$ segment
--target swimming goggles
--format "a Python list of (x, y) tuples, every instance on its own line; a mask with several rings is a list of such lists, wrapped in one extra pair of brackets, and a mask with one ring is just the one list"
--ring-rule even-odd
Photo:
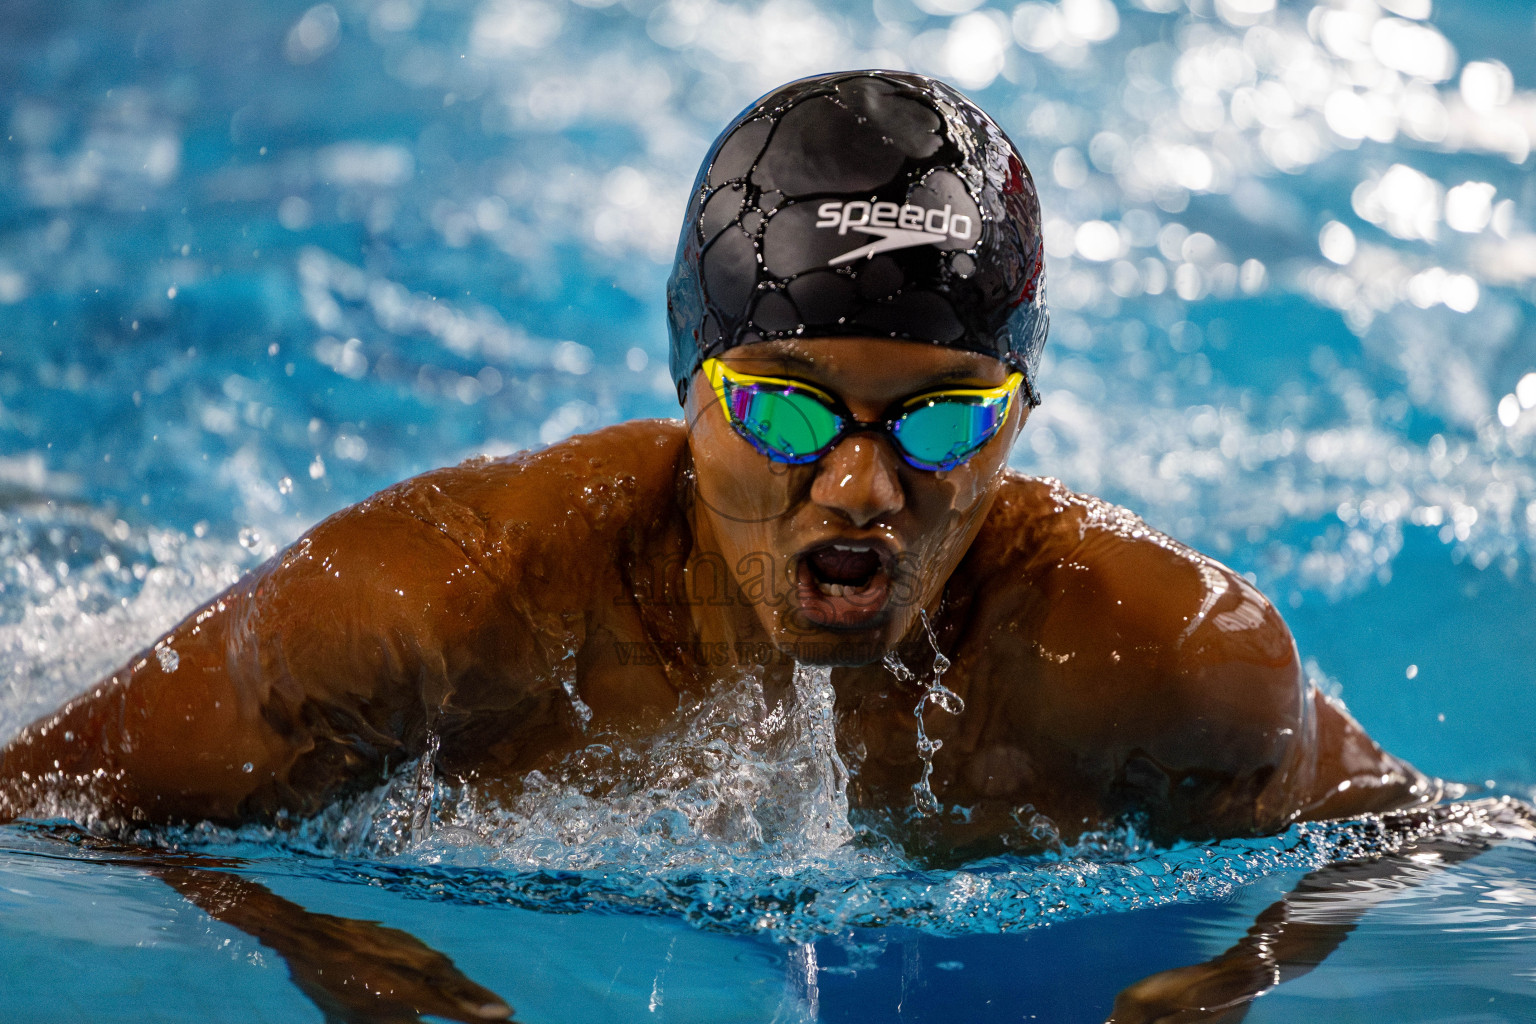
[(857, 421), (837, 398), (804, 381), (751, 375), (732, 370), (713, 357), (701, 365), (736, 433), (769, 459), (782, 463), (805, 464), (820, 458), (848, 434), (865, 429), (885, 434), (908, 465), (927, 471), (949, 470), (969, 459), (997, 433), (1007, 419), (1024, 374), (1014, 371), (1003, 384), (993, 388), (940, 390), (917, 395), (902, 402), (893, 415), (876, 422)]

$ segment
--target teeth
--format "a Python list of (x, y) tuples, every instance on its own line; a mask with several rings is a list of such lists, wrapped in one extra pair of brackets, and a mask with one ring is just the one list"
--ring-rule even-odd
[(832, 597), (842, 597), (862, 594), (868, 591), (873, 583), (868, 583), (861, 586), (816, 581), (816, 587), (822, 594)]

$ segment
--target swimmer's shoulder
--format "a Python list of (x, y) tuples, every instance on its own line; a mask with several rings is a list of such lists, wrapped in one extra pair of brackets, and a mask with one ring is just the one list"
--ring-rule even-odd
[(593, 536), (666, 521), (678, 504), (678, 479), (688, 443), (682, 421), (653, 419), (630, 421), (574, 436), (541, 449), (496, 457), (479, 455), (454, 466), (428, 471), (377, 494), (367, 502), (409, 507), (451, 532), (478, 532), (474, 527), (501, 529), (524, 526), (553, 534)]
[(1192, 652), (1211, 646), (1258, 645), (1251, 654), (1266, 661), (1286, 660), (1293, 653), (1289, 630), (1270, 603), (1251, 582), (1220, 562), (1156, 530), (1129, 509), (1067, 488), (1060, 480), (1009, 472), (978, 542), (985, 545), (984, 557), (1002, 581), (1017, 579), (1046, 600), (1045, 619), (1064, 629), (1089, 620), (1130, 642)]
[(992, 581), (978, 581), (981, 589), (1009, 593), (1017, 659), (1037, 663), (1033, 676), (1047, 682), (1030, 696), (1048, 708), (1057, 736), (1075, 749), (1136, 752), (1169, 770), (1232, 775), (1283, 759), (1306, 715), (1307, 688), (1288, 627), (1256, 587), (1233, 570), (1152, 528), (1128, 509), (1070, 490), (1054, 479), (1009, 475), (983, 536), (989, 539)]
[(686, 451), (686, 430), (680, 421), (640, 419), (565, 439), (548, 447), (499, 457), (477, 457), (404, 480), (334, 515), (311, 530), (293, 549), (333, 551), (366, 548), (380, 558), (430, 562), (430, 555), (409, 553), (436, 547), (461, 555), (492, 579), (505, 583), (513, 575), (521, 579), (591, 574), (628, 552), (632, 558), (657, 544), (671, 544), (672, 534), (685, 527), (677, 493)]

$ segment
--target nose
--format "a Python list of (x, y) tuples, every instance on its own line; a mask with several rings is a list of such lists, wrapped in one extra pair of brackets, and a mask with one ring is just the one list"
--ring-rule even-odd
[(898, 458), (886, 439), (862, 432), (845, 438), (819, 461), (810, 496), (816, 504), (840, 514), (856, 527), (863, 528), (872, 522), (900, 511), (905, 505), (905, 495), (900, 481)]

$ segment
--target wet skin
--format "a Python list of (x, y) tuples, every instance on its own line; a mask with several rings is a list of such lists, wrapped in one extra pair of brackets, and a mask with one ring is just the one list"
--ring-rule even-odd
[[(330, 517), (89, 691), (12, 740), (0, 768), (0, 810), (5, 817), (96, 809), (129, 821), (246, 820), (312, 812), (423, 751), (430, 729), (442, 737), (438, 768), (496, 793), (595, 739), (645, 735), (724, 679), (761, 662), (769, 700), (784, 696), (794, 657), (830, 663), (853, 804), (874, 811), (907, 809), (920, 766), (915, 747), (916, 684), (899, 682), (879, 661), (891, 649), (920, 673), (933, 659), (918, 614), (925, 611), (952, 666), (943, 681), (966, 701), (961, 715), (929, 709), (926, 730), (945, 742), (935, 757), (933, 788), (943, 803), (972, 809), (928, 830), (952, 851), (1028, 843), (1034, 814), (1047, 816), (1064, 838), (1137, 814), (1158, 838), (1246, 835), (1278, 830), (1291, 821), (1410, 806), (1439, 797), (1434, 783), (1376, 746), (1350, 717), (1305, 682), (1289, 630), (1265, 598), (1234, 572), (1148, 528), (1128, 512), (1004, 466), (1028, 411), (1017, 403), (1002, 430), (973, 459), (946, 473), (910, 468), (882, 434), (855, 431), (812, 465), (772, 463), (734, 432), (705, 380), (695, 377), (685, 420), (624, 423), (532, 453), (428, 472)], [(725, 361), (740, 372), (800, 378), (840, 397), (858, 420), (875, 421), (906, 397), (937, 388), (997, 386), (1008, 372), (992, 358), (919, 343), (869, 339), (770, 342), (731, 350)], [(584, 724), (570, 693), (592, 711)]]

